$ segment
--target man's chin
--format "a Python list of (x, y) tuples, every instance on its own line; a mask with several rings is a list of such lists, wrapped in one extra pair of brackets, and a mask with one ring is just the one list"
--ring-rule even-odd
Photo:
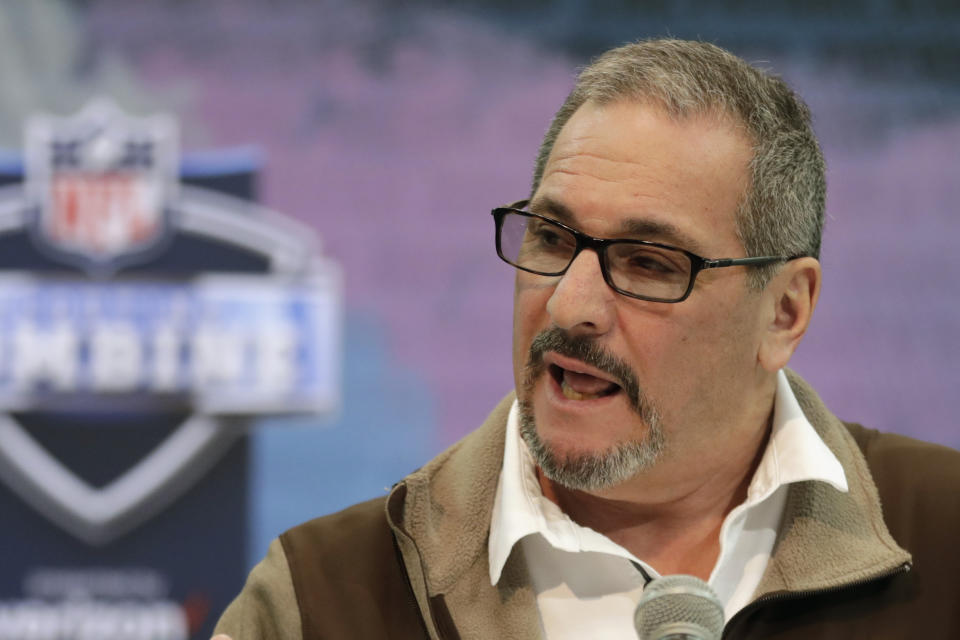
[(539, 435), (532, 413), (520, 405), (520, 433), (537, 465), (548, 479), (568, 489), (584, 491), (596, 491), (615, 486), (651, 468), (660, 457), (663, 447), (663, 433), (657, 424), (651, 425), (646, 437), (641, 440), (624, 442), (603, 451), (561, 451)]

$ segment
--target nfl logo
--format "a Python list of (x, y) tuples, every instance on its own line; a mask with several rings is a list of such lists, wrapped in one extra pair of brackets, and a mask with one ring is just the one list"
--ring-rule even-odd
[(31, 231), (38, 246), (64, 260), (92, 272), (112, 272), (124, 265), (150, 258), (170, 236), (172, 226), (169, 203), (174, 196), (177, 184), (178, 133), (175, 121), (167, 116), (136, 118), (126, 116), (111, 102), (97, 101), (72, 117), (36, 116), (27, 124), (25, 182), (27, 196), (36, 209)]

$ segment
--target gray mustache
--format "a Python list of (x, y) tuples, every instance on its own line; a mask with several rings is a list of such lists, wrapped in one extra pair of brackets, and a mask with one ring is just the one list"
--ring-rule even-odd
[(526, 370), (525, 386), (529, 389), (544, 372), (546, 368), (543, 357), (546, 352), (554, 352), (563, 356), (579, 360), (613, 377), (626, 394), (631, 404), (638, 413), (642, 413), (643, 403), (637, 377), (632, 370), (623, 360), (603, 349), (594, 337), (581, 335), (573, 336), (563, 329), (554, 327), (539, 333), (531, 343)]

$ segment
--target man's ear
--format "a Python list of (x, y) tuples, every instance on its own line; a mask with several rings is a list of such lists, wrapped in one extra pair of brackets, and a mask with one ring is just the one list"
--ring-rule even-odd
[(759, 363), (766, 370), (773, 373), (785, 366), (808, 328), (818, 299), (821, 283), (821, 269), (818, 261), (810, 256), (788, 261), (766, 286), (763, 294), (768, 320), (763, 333), (758, 354)]

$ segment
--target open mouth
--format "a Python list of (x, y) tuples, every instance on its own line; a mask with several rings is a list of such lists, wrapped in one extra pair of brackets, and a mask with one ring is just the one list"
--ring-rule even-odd
[(611, 381), (583, 372), (576, 371), (562, 367), (556, 364), (549, 364), (547, 370), (559, 387), (563, 396), (572, 400), (588, 400), (606, 397), (617, 393), (622, 389), (619, 385)]

